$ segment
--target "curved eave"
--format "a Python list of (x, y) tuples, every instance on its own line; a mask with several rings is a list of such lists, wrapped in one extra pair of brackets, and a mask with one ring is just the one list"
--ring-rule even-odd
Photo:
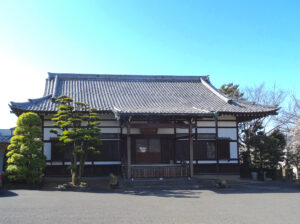
[[(35, 112), (39, 112), (39, 110), (31, 109), (26, 109), (24, 108), (28, 108), (33, 105), (40, 103), (41, 101), (48, 100), (52, 97), (52, 95), (48, 95), (40, 98), (32, 99), (28, 99), (28, 101), (26, 102), (15, 102), (11, 101), (9, 105), (10, 108), (12, 113), (16, 113), (14, 114), (18, 115), (24, 112), (28, 112), (31, 111)], [(42, 112), (47, 112), (45, 111), (44, 111)], [(54, 110), (53, 112), (55, 112)]]
[(218, 114), (222, 115), (220, 114), (228, 115), (232, 115), (236, 116), (238, 122), (244, 122), (249, 121), (260, 118), (266, 117), (272, 115), (277, 115), (280, 108), (275, 108), (275, 109), (267, 111), (251, 112), (221, 112)]

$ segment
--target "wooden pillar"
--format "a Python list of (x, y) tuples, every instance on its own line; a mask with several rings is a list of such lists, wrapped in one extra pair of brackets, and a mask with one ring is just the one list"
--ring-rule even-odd
[(190, 177), (193, 177), (194, 172), (193, 161), (194, 160), (193, 157), (193, 140), (192, 125), (192, 120), (190, 120), (189, 125), (189, 150), (190, 158), (189, 162), (190, 168)]
[(131, 178), (131, 143), (130, 128), (130, 119), (128, 119), (127, 128), (127, 177), (130, 178)]
[(215, 140), (216, 154), (216, 158), (217, 162), (216, 165), (216, 171), (219, 172), (219, 152), (218, 147), (219, 149), (218, 144), (218, 114), (216, 113), (214, 113), (215, 124), (216, 134)]

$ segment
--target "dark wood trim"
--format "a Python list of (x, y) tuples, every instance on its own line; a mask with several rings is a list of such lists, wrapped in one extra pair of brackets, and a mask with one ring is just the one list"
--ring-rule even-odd
[(237, 157), (238, 163), (240, 166), (239, 153), (239, 137), (240, 139), (238, 127), (238, 121), (236, 124), (237, 139), (236, 141), (237, 145)]
[(51, 143), (53, 141), (49, 140), (43, 140), (44, 143)]
[[(104, 128), (121, 128), (121, 126), (97, 126), (102, 129), (102, 128), (106, 129)], [(44, 126), (44, 128), (57, 128), (59, 127), (51, 126)], [(84, 128), (88, 126), (79, 126), (80, 128)]]
[(127, 177), (130, 178), (131, 178), (131, 143), (130, 128), (131, 128), (130, 125), (130, 119), (129, 117), (127, 124)]
[[(214, 139), (193, 139), (193, 141), (202, 141), (206, 142), (207, 141), (212, 142), (216, 141), (215, 137)], [(225, 139), (223, 140), (227, 140), (229, 142), (237, 142), (237, 140)], [(184, 138), (186, 139), (178, 139), (176, 140), (185, 141), (189, 141), (189, 138)]]
[[(101, 119), (101, 117), (100, 117), (100, 123), (101, 121), (119, 121), (117, 119)], [(51, 119), (44, 119), (44, 121), (53, 121)], [(102, 116), (100, 115), (100, 116)], [(54, 113), (55, 114), (55, 113)], [(42, 115), (41, 116), (42, 116)]]
[[(188, 129), (189, 127), (189, 125), (183, 124), (175, 124), (177, 123), (173, 124), (171, 123), (165, 124), (161, 123), (153, 124), (150, 123), (146, 124), (131, 124), (131, 128), (174, 128), (174, 126), (177, 128), (181, 128)], [(194, 124), (193, 126), (195, 126)]]
[(190, 161), (189, 159), (190, 171), (190, 177), (193, 177), (194, 169), (193, 160), (194, 162), (193, 156), (194, 152), (193, 147), (193, 133), (192, 118), (189, 122), (189, 155)]
[(198, 131), (197, 122), (199, 121), (195, 120), (195, 127), (196, 125), (195, 130), (195, 140), (199, 139), (198, 138)]
[[(164, 128), (169, 129), (174, 128), (174, 125), (171, 124), (170, 126), (166, 127), (158, 127), (160, 126), (158, 123), (157, 125), (153, 125), (149, 126), (147, 125), (142, 127), (136, 127), (133, 125), (130, 126), (133, 128)], [(193, 128), (202, 129), (206, 129), (210, 128), (211, 129), (215, 129), (215, 126), (202, 126), (198, 127), (194, 125), (193, 124)], [(97, 126), (102, 129), (109, 128), (122, 128), (122, 126)], [(232, 129), (237, 127), (235, 126), (227, 127), (219, 126), (217, 127), (220, 128), (225, 128)], [(177, 126), (176, 128), (186, 129), (190, 128), (187, 126)], [(55, 126), (48, 126), (44, 125), (43, 128), (58, 128)], [(83, 128), (87, 126), (79, 126)]]
[[(227, 120), (218, 120), (218, 122), (223, 122), (221, 121), (230, 122), (237, 122), (237, 120), (229, 120), (225, 119)], [(203, 121), (206, 122), (204, 121), (213, 122), (216, 120), (213, 119), (209, 120), (205, 120), (197, 119), (197, 121)]]
[(174, 150), (173, 160), (175, 163), (177, 150), (176, 145), (176, 122), (175, 118), (173, 118), (174, 132), (173, 138)]
[[(201, 130), (201, 128), (205, 129), (209, 128), (213, 129), (216, 127), (214, 126), (201, 126), (196, 128), (200, 128)], [(227, 127), (219, 126), (217, 127), (220, 128), (236, 128), (236, 126)]]
[[(44, 116), (40, 116), (40, 117), (42, 121), (42, 131), (41, 129), (42, 133), (42, 140), (44, 143)], [(42, 150), (43, 156), (44, 154), (44, 145), (43, 143)]]
[(215, 130), (216, 128), (215, 137), (216, 138), (215, 141), (216, 157), (216, 162), (217, 160), (216, 167), (218, 173), (219, 171), (219, 158), (218, 143), (218, 116), (216, 113), (214, 117), (215, 121)]

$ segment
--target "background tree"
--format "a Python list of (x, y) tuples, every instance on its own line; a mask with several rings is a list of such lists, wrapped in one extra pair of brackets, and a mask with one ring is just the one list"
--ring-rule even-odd
[(284, 159), (284, 151), (286, 144), (285, 137), (279, 130), (275, 130), (269, 135), (264, 134), (266, 133), (261, 132), (251, 137), (248, 144), (254, 149), (251, 151), (252, 157), (253, 155), (252, 164), (256, 167), (262, 169), (267, 168), (272, 169), (276, 169), (278, 166), (280, 161), (281, 163)]
[(46, 165), (46, 159), (42, 151), (43, 142), (41, 141), (42, 134), (41, 130), (42, 122), (40, 118), (37, 114), (30, 112), (21, 114), (17, 121), (17, 126), (14, 132), (15, 136), (12, 137), (10, 145), (8, 147), (7, 157), (8, 157), (7, 163), (8, 165), (6, 171), (8, 175), (8, 179), (13, 182), (25, 182), (28, 184), (41, 184), (43, 175), (43, 170)]
[[(89, 105), (79, 102), (73, 102), (73, 99), (67, 96), (59, 96), (56, 101), (58, 110), (58, 112), (53, 116), (52, 120), (56, 122), (57, 129), (52, 129), (51, 132), (56, 134), (59, 138), (59, 141), (64, 148), (68, 147), (71, 149), (72, 159), (71, 164), (69, 168), (71, 172), (72, 180), (72, 185), (77, 185), (80, 181), (83, 174), (84, 166), (87, 156), (91, 151), (91, 153), (100, 154), (99, 147), (101, 145), (101, 141), (99, 137), (101, 133), (99, 128), (100, 120), (99, 116), (95, 113), (95, 109), (89, 107)], [(78, 160), (80, 162), (79, 169), (77, 164)], [(84, 122), (87, 124), (83, 126)]]
[(289, 146), (288, 144), (287, 151), (287, 165), (290, 166), (290, 165), (295, 167), (296, 169), (297, 178), (299, 178), (298, 175), (300, 168), (300, 120), (298, 120), (297, 125), (291, 131), (289, 135), (290, 139)]
[[(235, 97), (238, 101), (243, 102), (247, 101), (268, 106), (278, 107), (283, 104), (286, 97), (286, 93), (282, 90), (278, 89), (275, 84), (271, 89), (266, 88), (264, 84), (251, 88), (247, 88), (243, 91), (239, 90), (239, 85), (230, 84), (221, 85), (220, 91), (224, 94), (230, 97)], [(251, 164), (251, 155), (250, 151), (252, 146), (249, 144), (251, 139), (253, 140), (253, 137), (258, 135), (260, 133), (266, 133), (266, 135), (271, 133), (275, 130), (280, 128), (279, 122), (276, 122), (277, 116), (266, 116), (268, 117), (263, 117), (244, 122), (240, 122), (238, 126), (239, 132), (239, 142), (241, 146), (241, 156), (243, 165), (248, 166)]]
[(220, 89), (221, 92), (227, 96), (231, 98), (240, 99), (244, 96), (244, 93), (240, 92), (239, 87), (239, 85), (235, 85), (232, 83), (228, 83), (230, 84), (223, 84)]

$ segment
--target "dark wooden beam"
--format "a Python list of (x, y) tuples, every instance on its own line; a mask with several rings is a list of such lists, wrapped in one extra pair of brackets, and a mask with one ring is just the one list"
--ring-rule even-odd
[(219, 172), (219, 157), (218, 142), (218, 114), (216, 113), (214, 114), (215, 126), (216, 131), (215, 134), (216, 134), (215, 137), (215, 143), (216, 159), (217, 160), (216, 167), (216, 171)]
[(189, 123), (189, 150), (190, 158), (189, 162), (190, 168), (190, 177), (193, 177), (194, 172), (193, 161), (194, 160), (193, 157), (193, 135), (192, 131), (193, 127), (192, 124), (192, 120), (190, 120)]
[(130, 128), (131, 128), (130, 125), (130, 118), (128, 119), (127, 128), (127, 177), (130, 178), (131, 178), (131, 143)]
[[(191, 124), (178, 124), (166, 123), (164, 124), (165, 123), (160, 123), (152, 124), (154, 123), (150, 124), (152, 123), (145, 124), (137, 123), (138, 124), (131, 123), (130, 127), (133, 128), (184, 128), (188, 129), (190, 125)], [(193, 129), (194, 128), (196, 127), (195, 124), (192, 124)]]

